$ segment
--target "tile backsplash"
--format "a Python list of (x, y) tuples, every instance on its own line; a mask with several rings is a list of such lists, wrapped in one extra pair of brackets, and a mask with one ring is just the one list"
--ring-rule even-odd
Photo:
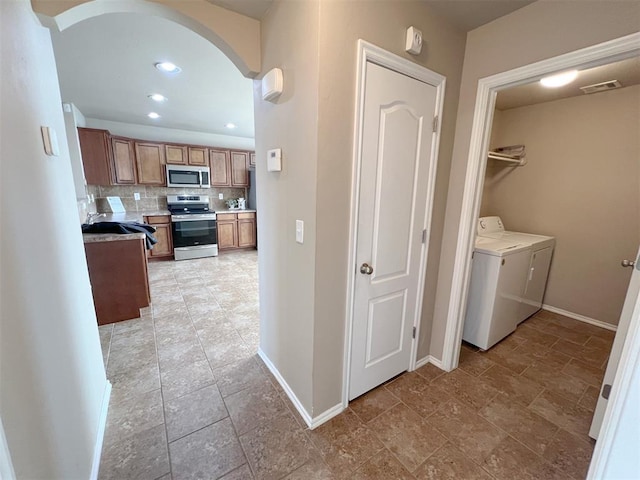
[[(111, 212), (106, 196), (117, 196), (121, 198), (126, 211), (135, 212), (167, 210), (166, 195), (191, 194), (209, 195), (211, 208), (215, 210), (226, 209), (225, 201), (231, 198), (247, 197), (247, 190), (243, 188), (215, 187), (204, 189), (174, 188), (139, 185), (123, 185), (101, 186), (87, 185), (87, 193), (94, 196), (97, 211), (107, 213)], [(140, 193), (140, 200), (134, 200), (134, 193)], [(224, 200), (219, 199), (219, 193), (223, 194)]]

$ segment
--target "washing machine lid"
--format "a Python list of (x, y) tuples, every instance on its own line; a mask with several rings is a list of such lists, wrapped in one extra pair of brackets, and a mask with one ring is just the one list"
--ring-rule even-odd
[(505, 231), (504, 226), (499, 216), (489, 216), (487, 217), (480, 217), (478, 222), (477, 229), (478, 236), (512, 243), (527, 244), (533, 246), (537, 249), (555, 245), (555, 237), (519, 232)]
[(531, 249), (531, 245), (518, 242), (508, 241), (481, 236), (477, 236), (476, 238), (474, 251), (478, 253), (482, 253), (501, 257), (520, 252), (526, 250)]

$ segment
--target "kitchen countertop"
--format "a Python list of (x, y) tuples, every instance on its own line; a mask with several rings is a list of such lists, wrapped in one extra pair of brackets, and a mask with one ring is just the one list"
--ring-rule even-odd
[(219, 209), (215, 210), (215, 213), (221, 214), (228, 213), (254, 213), (258, 212), (254, 209)]
[(114, 241), (135, 240), (139, 239), (144, 240), (145, 238), (145, 233), (121, 234), (114, 234), (112, 233), (102, 234), (83, 233), (83, 243), (109, 242)]

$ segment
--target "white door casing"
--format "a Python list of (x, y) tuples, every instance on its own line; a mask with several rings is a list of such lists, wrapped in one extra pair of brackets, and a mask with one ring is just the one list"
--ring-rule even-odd
[[(633, 269), (615, 337), (610, 354), (593, 418), (589, 433), (590, 437), (596, 439), (598, 438), (605, 412), (607, 407), (611, 386), (613, 385), (615, 376), (618, 368), (623, 347), (625, 342), (631, 321), (632, 313), (636, 302), (640, 294), (640, 248), (639, 248)], [(606, 388), (607, 392), (603, 392)]]
[[(367, 60), (363, 66), (362, 114), (359, 131), (358, 179), (355, 216), (357, 228), (350, 273), (353, 283), (352, 333), (348, 397), (352, 399), (396, 375), (411, 368), (415, 360), (415, 345), (412, 334), (420, 316), (423, 281), (426, 258), (426, 246), (423, 242), (423, 233), (430, 223), (437, 154), (437, 137), (434, 127), (434, 118), (440, 113), (443, 77), (428, 83)], [(361, 273), (362, 264), (369, 264), (373, 269), (371, 274)]]

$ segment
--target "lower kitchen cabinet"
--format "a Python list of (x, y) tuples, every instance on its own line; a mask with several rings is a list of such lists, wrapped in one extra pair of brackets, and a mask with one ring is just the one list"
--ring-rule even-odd
[(98, 324), (102, 325), (136, 318), (140, 317), (140, 309), (146, 307), (150, 304), (150, 296), (148, 280), (147, 260), (145, 254), (145, 242), (143, 238), (128, 240), (102, 241), (85, 243), (85, 252)]
[(148, 250), (148, 256), (152, 259), (168, 259), (173, 258), (173, 249), (172, 238), (171, 221), (169, 215), (158, 215), (154, 216), (144, 216), (144, 222), (153, 226), (156, 230), (154, 235), (158, 241), (151, 250)]
[(244, 212), (242, 213), (218, 213), (217, 218), (218, 242), (218, 247), (220, 251), (230, 250), (244, 248), (256, 248), (256, 212)]

